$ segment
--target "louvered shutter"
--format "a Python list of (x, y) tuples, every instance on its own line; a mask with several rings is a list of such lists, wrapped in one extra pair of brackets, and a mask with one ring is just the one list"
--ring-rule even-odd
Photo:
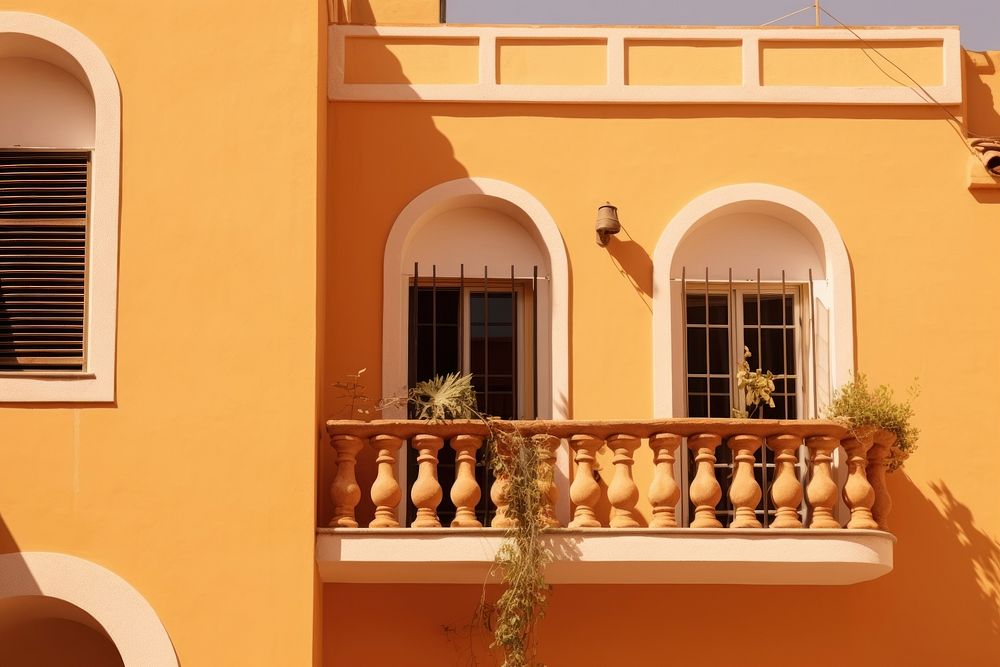
[(79, 371), (84, 369), (85, 291), (88, 198), (89, 152), (67, 152), (0, 150), (0, 372)]

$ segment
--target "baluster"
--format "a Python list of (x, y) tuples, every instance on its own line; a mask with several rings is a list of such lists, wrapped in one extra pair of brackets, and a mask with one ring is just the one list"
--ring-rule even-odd
[(450, 525), (454, 528), (479, 528), (483, 526), (476, 516), (475, 509), (481, 497), (481, 491), (475, 476), (476, 452), (482, 446), (483, 438), (475, 435), (459, 435), (451, 439), (450, 443), (456, 454), (456, 477), (450, 493), (450, 497), (456, 509), (456, 515)]
[(638, 489), (632, 477), (633, 456), (635, 451), (640, 446), (640, 439), (634, 436), (626, 434), (611, 435), (608, 441), (608, 446), (613, 452), (614, 475), (608, 489), (608, 498), (612, 508), (610, 522), (610, 526), (614, 528), (628, 528), (639, 527), (639, 523), (632, 517), (632, 513), (638, 501), (639, 495)]
[(761, 522), (757, 520), (755, 511), (762, 497), (762, 491), (754, 475), (755, 454), (762, 445), (762, 437), (753, 435), (741, 434), (730, 437), (727, 443), (733, 454), (734, 472), (729, 492), (729, 498), (734, 508), (734, 518), (729, 528), (761, 528)]
[(575, 506), (574, 519), (569, 523), (569, 528), (592, 528), (601, 527), (601, 522), (596, 518), (595, 507), (600, 500), (601, 492), (600, 486), (594, 478), (594, 465), (597, 451), (602, 445), (604, 441), (589, 435), (573, 435), (570, 442), (576, 464), (576, 470), (570, 490), (570, 498)]
[(391, 435), (377, 435), (370, 442), (378, 453), (376, 458), (377, 466), (377, 475), (371, 489), (371, 498), (376, 507), (375, 512), (375, 517), (369, 524), (369, 528), (396, 528), (400, 526), (396, 516), (396, 511), (403, 494), (396, 476), (397, 455), (402, 443), (402, 439)]
[(652, 505), (652, 518), (649, 525), (654, 528), (673, 528), (677, 527), (675, 508), (680, 496), (680, 489), (674, 477), (674, 470), (675, 452), (681, 443), (682, 438), (678, 435), (666, 433), (652, 435), (649, 440), (650, 447), (653, 451), (654, 469), (654, 474), (649, 490), (649, 499)]
[(873, 517), (881, 530), (888, 530), (887, 518), (892, 508), (892, 500), (886, 484), (886, 475), (889, 455), (892, 447), (896, 440), (896, 435), (883, 429), (874, 434), (874, 444), (869, 452), (867, 473), (868, 479), (874, 489), (875, 495), (872, 511)]
[(878, 525), (873, 517), (871, 509), (875, 499), (875, 492), (866, 476), (867, 454), (873, 443), (873, 429), (862, 427), (851, 432), (851, 436), (841, 442), (848, 455), (849, 472), (843, 495), (846, 503), (851, 512), (851, 518), (847, 525), (848, 529), (877, 529)]
[(330, 522), (329, 526), (352, 528), (357, 528), (358, 524), (355, 518), (355, 509), (361, 499), (361, 490), (356, 479), (356, 457), (364, 444), (364, 440), (356, 436), (350, 435), (336, 435), (331, 438), (331, 443), (337, 454), (336, 462), (337, 468), (330, 492), (334, 507), (334, 515)]
[(810, 529), (826, 529), (841, 528), (840, 524), (834, 517), (834, 509), (836, 505), (838, 487), (833, 478), (831, 466), (833, 458), (832, 453), (839, 443), (838, 439), (830, 436), (815, 436), (807, 438), (806, 445), (810, 452), (811, 470), (811, 478), (806, 488), (808, 503), (812, 512), (812, 517), (809, 525)]
[(541, 439), (540, 459), (542, 470), (538, 480), (538, 487), (544, 501), (543, 514), (543, 521), (550, 527), (559, 527), (559, 522), (555, 515), (558, 498), (558, 489), (555, 483), (555, 474), (556, 452), (561, 442), (558, 437), (546, 435), (544, 436), (535, 436)]
[(802, 484), (797, 474), (798, 450), (802, 443), (802, 437), (788, 434), (767, 437), (766, 445), (775, 453), (775, 476), (770, 489), (771, 499), (776, 510), (775, 520), (769, 525), (774, 528), (803, 528), (799, 513), (803, 495)]
[(425, 433), (414, 437), (411, 441), (411, 446), (418, 451), (418, 470), (417, 477), (411, 489), (411, 499), (416, 509), (416, 518), (410, 525), (414, 528), (437, 528), (442, 527), (435, 511), (444, 495), (437, 476), (438, 452), (443, 445), (443, 438)]
[[(508, 515), (509, 499), (508, 495), (509, 481), (507, 477), (502, 475), (496, 475), (490, 490), (490, 497), (496, 509), (494, 516), (490, 523), (490, 527), (507, 529), (516, 525), (516, 520)], [(502, 450), (503, 455), (508, 453), (508, 446), (505, 440), (499, 440), (495, 443), (498, 450), (498, 456)]]
[(696, 474), (689, 488), (690, 499), (695, 505), (695, 517), (691, 524), (692, 528), (721, 528), (722, 524), (716, 519), (716, 507), (722, 496), (721, 487), (716, 478), (714, 466), (716, 462), (715, 450), (721, 442), (721, 436), (714, 434), (697, 434), (688, 438), (688, 446), (690, 450), (696, 453)]

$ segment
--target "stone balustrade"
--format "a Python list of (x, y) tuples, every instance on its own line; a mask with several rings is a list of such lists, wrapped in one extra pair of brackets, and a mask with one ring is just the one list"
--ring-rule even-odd
[[(326, 423), (337, 466), (330, 492), (334, 509), (331, 528), (357, 528), (356, 510), (363, 492), (369, 494), (375, 509), (369, 528), (398, 528), (403, 492), (398, 476), (399, 462), (409, 455), (418, 463), (416, 476), (408, 492), (416, 512), (412, 528), (442, 528), (436, 509), (446, 493), (456, 509), (450, 528), (483, 528), (474, 508), (487, 493), (497, 509), (490, 528), (510, 528), (514, 521), (507, 513), (507, 479), (497, 478), (490, 489), (481, 489), (474, 473), (478, 451), (484, 447), (492, 429), (517, 429), (523, 436), (543, 436), (543, 458), (554, 463), (559, 446), (568, 447), (571, 469), (569, 529), (682, 527), (676, 506), (683, 496), (690, 502), (689, 527), (698, 529), (764, 529), (758, 516), (765, 492), (772, 515), (766, 529), (886, 529), (891, 502), (885, 481), (887, 457), (894, 439), (891, 433), (864, 428), (850, 429), (837, 422), (817, 420), (776, 421), (772, 420), (666, 419), (641, 421), (513, 421), (486, 423), (473, 420), (430, 422), (413, 420), (333, 421)], [(558, 489), (552, 475), (537, 480), (546, 504), (545, 521), (557, 529)], [(451, 488), (443, 489), (438, 477), (438, 456), (444, 446), (455, 451), (455, 473)], [(373, 480), (357, 480), (357, 457), (368, 446), (378, 469)], [(728, 497), (732, 518), (727, 528), (719, 521), (723, 475), (729, 476)], [(763, 490), (754, 472), (763, 452), (770, 452), (774, 462)], [(652, 480), (647, 489), (639, 488), (633, 468), (649, 466)], [(679, 478), (678, 461), (690, 451), (690, 483)], [(722, 447), (732, 451), (731, 473), (717, 464)], [(609, 466), (597, 477), (601, 448), (607, 448)], [(650, 510), (647, 519), (636, 509), (641, 503)], [(841, 497), (847, 512), (837, 510)]]

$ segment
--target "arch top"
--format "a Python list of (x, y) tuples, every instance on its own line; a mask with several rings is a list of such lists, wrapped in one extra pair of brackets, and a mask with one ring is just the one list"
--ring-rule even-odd
[(553, 275), (568, 276), (568, 263), (566, 249), (560, 232), (554, 220), (541, 202), (526, 190), (502, 180), (480, 177), (469, 177), (440, 183), (426, 190), (411, 201), (400, 213), (393, 225), (386, 243), (385, 256), (386, 270), (398, 271), (407, 243), (422, 225), (434, 218), (454, 209), (469, 207), (483, 207), (492, 208), (522, 223), (533, 236), (548, 256), (549, 268)]
[[(549, 280), (540, 289), (540, 311), (546, 315), (539, 329), (549, 332), (548, 361), (552, 383), (543, 383), (539, 395), (539, 406), (550, 406), (540, 413), (553, 418), (567, 418), (569, 414), (569, 269), (567, 251), (556, 222), (543, 204), (527, 190), (502, 180), (480, 177), (468, 177), (440, 183), (424, 191), (405, 206), (394, 221), (386, 242), (383, 269), (382, 391), (388, 394), (406, 387), (408, 373), (408, 270), (404, 264), (409, 244), (424, 226), (446, 217), (450, 211), (465, 208), (492, 209), (518, 223), (530, 234), (539, 254), (546, 260)], [(502, 232), (503, 224), (494, 220), (493, 229)]]
[[(71, 73), (90, 89), (97, 105), (112, 105), (116, 110), (120, 105), (120, 91), (117, 79), (109, 62), (97, 45), (83, 33), (69, 25), (55, 19), (35, 13), (11, 11), (0, 11), (0, 57), (24, 57), (47, 61)], [(50, 44), (58, 50), (44, 48), (44, 43)]]
[(172, 644), (166, 631), (151, 605), (132, 585), (115, 573), (92, 562), (70, 555), (48, 552), (16, 552), (0, 555), (0, 599), (41, 596), (63, 601), (81, 610), (91, 617), (109, 637), (118, 650), (126, 667), (178, 667), (178, 661)]
[(780, 186), (762, 183), (745, 183), (725, 186), (706, 192), (692, 200), (675, 215), (662, 233), (654, 251), (654, 267), (669, 271), (675, 253), (684, 239), (700, 225), (730, 213), (756, 213), (770, 216), (789, 224), (813, 244), (825, 262), (827, 277), (847, 269), (849, 276), (849, 261), (845, 244), (832, 218), (815, 202), (799, 192)]

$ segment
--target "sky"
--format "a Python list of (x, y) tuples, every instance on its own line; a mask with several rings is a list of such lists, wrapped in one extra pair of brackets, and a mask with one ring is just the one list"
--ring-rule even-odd
[[(811, 4), (811, 0), (447, 0), (446, 20), (450, 23), (530, 23), (660, 25), (759, 25)], [(820, 0), (822, 7), (847, 25), (960, 25), (962, 45), (971, 50), (1000, 50), (1000, 0)], [(782, 21), (778, 25), (815, 25), (815, 13), (811, 10)], [(824, 25), (835, 25), (833, 19), (823, 16)]]

